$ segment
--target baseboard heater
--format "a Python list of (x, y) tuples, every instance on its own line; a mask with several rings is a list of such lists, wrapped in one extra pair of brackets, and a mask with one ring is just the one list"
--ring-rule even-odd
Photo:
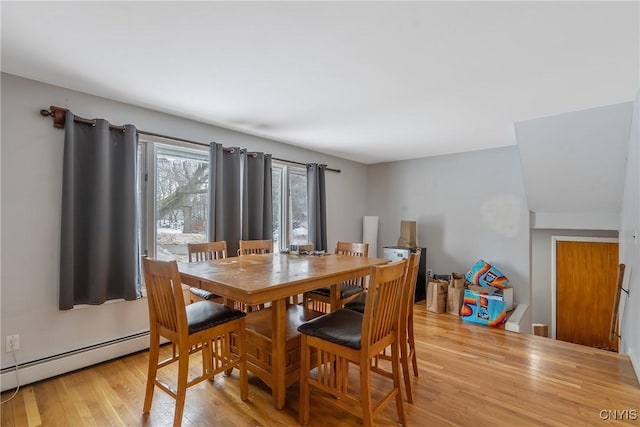
[[(149, 330), (139, 333), (54, 355), (28, 362), (18, 364), (18, 374), (21, 386), (69, 372), (149, 348)], [(0, 370), (0, 377), (1, 391), (12, 389), (18, 385), (14, 365)], [(19, 350), (16, 354), (19, 360)]]

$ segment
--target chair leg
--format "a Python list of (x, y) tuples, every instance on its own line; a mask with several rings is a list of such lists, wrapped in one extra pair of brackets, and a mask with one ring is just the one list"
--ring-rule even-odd
[(408, 333), (409, 355), (410, 355), (413, 367), (413, 372), (415, 377), (419, 376), (418, 370), (417, 359), (415, 349), (414, 331), (413, 316), (411, 315), (408, 320)]
[(310, 372), (310, 350), (307, 344), (307, 336), (303, 334), (301, 336), (301, 350), (300, 385), (299, 408), (299, 423), (304, 426), (309, 424), (310, 398), (310, 393), (308, 380)]
[(158, 368), (159, 354), (159, 337), (152, 332), (150, 336), (149, 362), (148, 367), (147, 381), (143, 409), (143, 414), (149, 413), (151, 407), (154, 391), (155, 381)]
[(402, 366), (402, 371), (406, 393), (407, 395), (407, 400), (409, 403), (413, 403), (412, 388), (409, 369), (409, 356), (407, 346), (407, 340), (403, 338), (400, 348), (400, 359)]
[[(240, 359), (239, 366), (240, 387), (241, 395), (241, 400), (246, 401), (248, 400), (248, 382), (247, 367), (246, 344), (245, 325), (241, 323), (241, 325), (238, 329), (237, 337), (238, 341), (237, 346)], [(228, 334), (229, 338), (230, 340), (230, 334)]]
[(373, 407), (371, 395), (370, 371), (370, 366), (371, 360), (360, 362), (360, 389), (362, 406), (363, 420), (363, 427), (373, 427)]
[(411, 348), (409, 352), (409, 357), (411, 358), (413, 367), (413, 372), (415, 377), (419, 377), (418, 370), (416, 355), (415, 348)]
[(400, 370), (399, 351), (397, 341), (391, 346), (392, 360), (392, 368), (394, 388), (396, 388), (397, 392), (396, 397), (396, 403), (398, 419), (399, 424), (405, 426), (405, 420), (403, 404), (402, 395), (402, 388), (400, 384)]
[[(204, 377), (209, 377), (213, 369), (212, 364), (213, 366), (213, 359), (214, 355), (211, 341), (204, 343), (201, 351), (202, 361), (202, 373)], [(213, 379), (212, 375), (209, 379)]]
[(189, 357), (188, 348), (185, 346), (180, 346), (179, 352), (180, 354), (178, 364), (177, 392), (175, 410), (173, 427), (179, 427), (181, 424), (185, 401), (189, 367)]

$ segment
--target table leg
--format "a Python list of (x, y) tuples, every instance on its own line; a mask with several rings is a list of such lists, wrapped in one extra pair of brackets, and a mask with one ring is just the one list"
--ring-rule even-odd
[(330, 286), (331, 291), (330, 289), (330, 311), (332, 312), (336, 311), (341, 308), (340, 299), (340, 284), (335, 284)]
[(286, 299), (272, 301), (272, 372), (273, 380), (272, 395), (276, 409), (283, 409), (285, 405), (286, 383)]

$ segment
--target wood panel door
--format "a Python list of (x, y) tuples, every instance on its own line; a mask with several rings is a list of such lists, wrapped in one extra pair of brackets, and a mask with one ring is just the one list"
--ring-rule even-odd
[(556, 241), (556, 339), (583, 345), (617, 350), (617, 339), (609, 341), (609, 329), (613, 302), (615, 294), (618, 263), (618, 243), (567, 241)]

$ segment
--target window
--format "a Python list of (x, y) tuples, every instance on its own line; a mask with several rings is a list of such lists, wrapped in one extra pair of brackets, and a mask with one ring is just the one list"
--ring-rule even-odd
[[(207, 241), (208, 214), (208, 150), (161, 138), (141, 137), (139, 147), (140, 172), (138, 193), (140, 202), (139, 207), (141, 253), (156, 259), (167, 260), (188, 261), (187, 244)], [(291, 244), (308, 243), (307, 187), (306, 168), (277, 162), (272, 163), (273, 232), (274, 250), (286, 249)]]
[(308, 242), (308, 219), (306, 169), (302, 167), (297, 167), (274, 162), (272, 168), (273, 227), (274, 251), (288, 248), (290, 244), (302, 244)]
[(140, 159), (144, 158), (140, 182), (145, 184), (140, 187), (140, 216), (144, 221), (141, 227), (140, 240), (145, 251), (150, 257), (162, 260), (188, 261), (187, 244), (192, 243), (205, 242), (207, 238), (208, 212), (208, 152), (179, 145), (171, 145), (149, 140), (140, 140), (141, 151)]

